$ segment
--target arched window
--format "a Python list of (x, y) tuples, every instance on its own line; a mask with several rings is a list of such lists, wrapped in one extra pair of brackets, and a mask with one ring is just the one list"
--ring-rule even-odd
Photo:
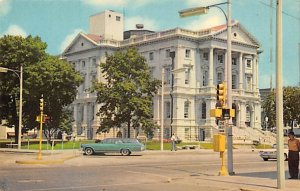
[(206, 119), (206, 102), (202, 102), (202, 114), (201, 118), (204, 119)]

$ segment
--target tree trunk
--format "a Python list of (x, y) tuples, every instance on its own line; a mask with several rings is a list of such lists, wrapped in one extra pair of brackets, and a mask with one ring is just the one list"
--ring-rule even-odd
[(128, 134), (127, 132), (128, 135), (128, 138), (130, 138), (130, 126), (131, 124), (129, 119), (127, 127)]
[(12, 114), (12, 118), (13, 124), (15, 127), (15, 144), (18, 144), (19, 130), (19, 124), (17, 112), (16, 105), (16, 99), (13, 95), (12, 100), (12, 110), (11, 108)]

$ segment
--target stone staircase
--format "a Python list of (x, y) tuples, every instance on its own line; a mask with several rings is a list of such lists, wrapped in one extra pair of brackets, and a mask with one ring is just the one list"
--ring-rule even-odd
[(267, 131), (263, 131), (259, 129), (247, 128), (239, 128), (235, 126), (234, 125), (232, 132), (233, 130), (233, 143), (238, 144), (253, 144), (253, 142), (258, 142), (262, 144), (267, 144), (272, 145), (276, 143), (276, 136), (274, 133)]

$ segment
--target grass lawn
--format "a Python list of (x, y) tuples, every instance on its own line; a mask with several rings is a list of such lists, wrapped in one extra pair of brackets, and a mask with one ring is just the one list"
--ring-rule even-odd
[[(89, 140), (75, 141), (75, 142), (71, 140), (72, 141), (64, 142), (56, 142), (55, 147), (54, 145), (53, 150), (72, 149), (80, 149), (80, 144), (85, 143), (92, 143), (96, 142), (93, 140)], [(177, 144), (175, 145), (179, 148), (185, 146), (192, 145), (200, 147), (202, 149), (213, 149), (213, 144), (209, 142), (182, 142), (184, 143)], [(29, 142), (29, 147), (26, 142), (22, 142), (22, 149), (38, 150), (39, 148), (39, 144), (37, 140), (33, 141), (35, 142)], [(146, 150), (160, 150), (160, 142), (158, 141), (149, 141), (145, 144), (146, 146)], [(254, 147), (257, 149), (268, 149), (273, 148), (269, 145), (267, 145), (261, 144)], [(44, 141), (42, 145), (42, 150), (51, 150), (52, 148), (50, 144), (48, 144)], [(164, 143), (164, 150), (171, 150), (171, 143)], [(233, 148), (235, 148), (234, 145)]]
[[(71, 149), (78, 149), (80, 148), (80, 144), (85, 143), (93, 143), (96, 141), (92, 140), (85, 140), (83, 141), (78, 141), (72, 142), (74, 141), (62, 142), (56, 142), (55, 147), (54, 145), (53, 150)], [(22, 149), (38, 150), (39, 148), (39, 144), (33, 143), (35, 144), (31, 144), (31, 142), (28, 147), (28, 144), (22, 144)], [(42, 150), (52, 150), (52, 149), (51, 145), (46, 143), (47, 142), (43, 142), (42, 146)]]

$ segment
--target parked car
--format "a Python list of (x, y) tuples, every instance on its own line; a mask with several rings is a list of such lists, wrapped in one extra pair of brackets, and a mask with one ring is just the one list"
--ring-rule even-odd
[[(270, 149), (264, 150), (259, 152), (260, 158), (261, 156), (264, 161), (268, 161), (270, 159), (277, 159), (277, 156), (276, 145), (275, 143), (272, 147), (272, 149)], [(288, 156), (288, 145), (286, 144), (284, 144), (284, 159), (287, 160)]]
[(129, 155), (133, 152), (136, 152), (145, 150), (145, 146), (136, 139), (124, 138), (108, 138), (96, 143), (85, 144), (81, 144), (81, 147), (85, 155), (91, 155), (97, 153), (120, 153), (123, 155)]

